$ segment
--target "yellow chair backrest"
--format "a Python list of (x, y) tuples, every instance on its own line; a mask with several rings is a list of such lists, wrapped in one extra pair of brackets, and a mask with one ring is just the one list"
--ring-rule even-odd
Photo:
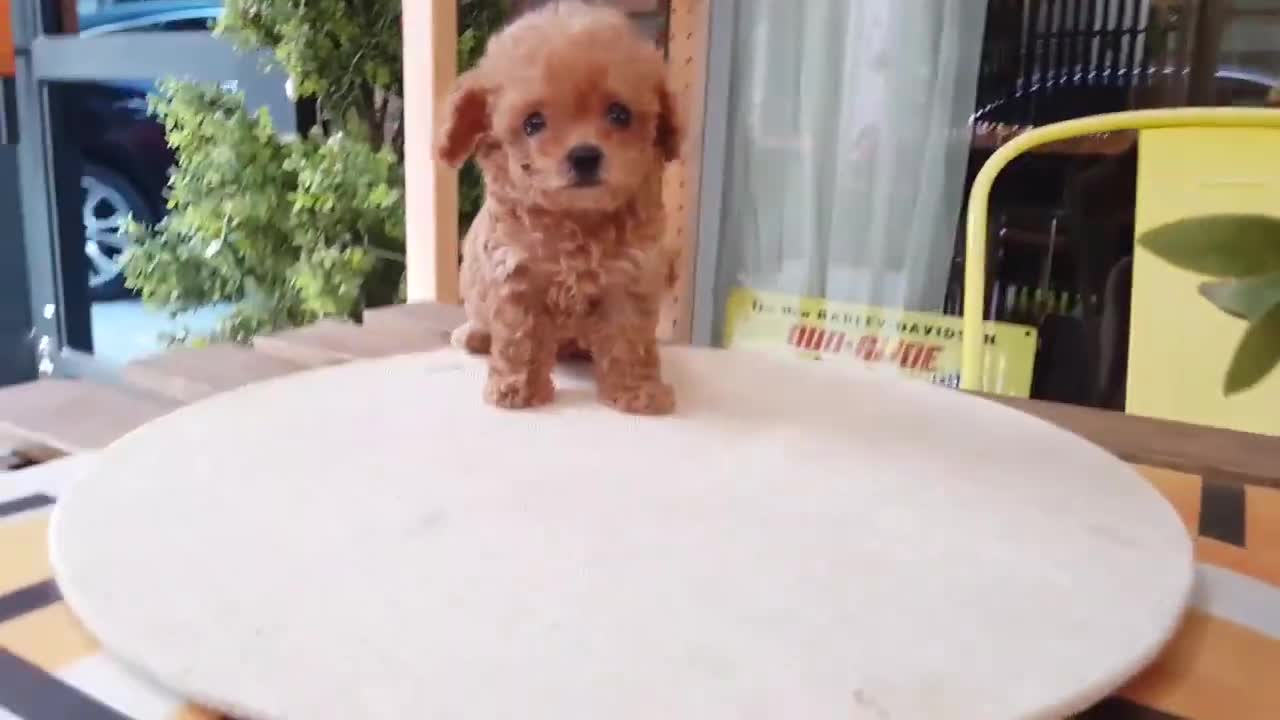
[[(996, 151), (979, 172), (971, 191), (966, 224), (966, 237), (961, 380), (961, 388), (976, 391), (981, 387), (984, 348), (982, 337), (985, 296), (989, 201), (993, 185), (1000, 172), (1015, 158), (1029, 151), (1049, 144), (1090, 135), (1124, 131), (1145, 131), (1180, 128), (1229, 129), (1280, 129), (1280, 111), (1254, 108), (1181, 108), (1177, 109), (1143, 110), (1093, 116), (1036, 128), (1016, 137)], [(1171, 416), (1170, 412), (1148, 412), (1138, 409), (1141, 414)], [(1177, 417), (1188, 421), (1207, 422), (1203, 417)], [(1182, 163), (1183, 172), (1194, 171), (1194, 164)], [(1222, 379), (1219, 375), (1210, 379), (1217, 387)], [(1135, 297), (1135, 320), (1139, 311), (1139, 299)], [(1167, 292), (1168, 283), (1163, 283), (1160, 292)], [(1187, 301), (1195, 295), (1189, 290)], [(1153, 391), (1146, 394), (1153, 397), (1158, 393)], [(1145, 230), (1140, 221), (1138, 231)], [(1152, 152), (1161, 152), (1153, 146)], [(1230, 354), (1229, 346), (1224, 352)]]

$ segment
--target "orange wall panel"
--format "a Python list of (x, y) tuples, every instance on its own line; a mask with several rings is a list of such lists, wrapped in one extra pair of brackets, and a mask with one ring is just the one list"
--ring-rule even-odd
[(15, 54), (12, 27), (12, 14), (10, 0), (0, 0), (0, 77), (13, 77), (15, 72)]

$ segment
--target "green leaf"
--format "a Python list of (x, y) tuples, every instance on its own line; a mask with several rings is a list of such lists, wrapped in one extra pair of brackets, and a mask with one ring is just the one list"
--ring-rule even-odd
[(1224, 394), (1228, 397), (1251, 388), (1273, 371), (1280, 362), (1280, 304), (1276, 304), (1252, 322), (1245, 332), (1233, 355), (1224, 383)]
[(1206, 281), (1199, 286), (1200, 294), (1224, 312), (1240, 319), (1251, 320), (1259, 317), (1280, 302), (1280, 273), (1271, 273), (1266, 275), (1237, 279)]
[(1173, 222), (1151, 229), (1138, 240), (1139, 244), (1176, 267), (1201, 274), (1220, 277), (1242, 277), (1280, 271), (1280, 218), (1236, 214), (1196, 217)]

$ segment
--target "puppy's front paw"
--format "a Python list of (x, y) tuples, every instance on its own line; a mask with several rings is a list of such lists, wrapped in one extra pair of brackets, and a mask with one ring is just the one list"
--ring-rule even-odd
[(517, 377), (490, 375), (485, 388), (485, 399), (495, 406), (508, 409), (524, 409), (548, 404), (554, 399), (554, 386), (549, 378), (537, 380), (522, 376)]
[(486, 354), (490, 351), (492, 340), (491, 334), (487, 331), (481, 330), (468, 322), (460, 326), (453, 331), (450, 338), (452, 346), (473, 354)]
[(610, 389), (602, 392), (602, 400), (611, 407), (626, 413), (645, 415), (663, 415), (672, 413), (675, 408), (675, 396), (674, 389), (668, 383), (654, 382), (623, 388)]

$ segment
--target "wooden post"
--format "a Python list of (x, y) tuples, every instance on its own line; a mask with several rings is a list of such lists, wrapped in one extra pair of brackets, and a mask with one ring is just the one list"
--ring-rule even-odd
[(59, 15), (60, 23), (57, 31), (62, 34), (78, 34), (79, 30), (79, 8), (76, 0), (60, 0), (59, 7)]
[[(702, 167), (702, 157), (707, 50), (711, 0), (670, 0), (667, 29), (668, 73), (686, 127), (686, 139), (678, 160), (670, 164), (664, 177), (664, 202), (667, 214), (667, 243), (681, 252), (674, 289), (663, 310), (658, 334), (664, 341), (689, 342), (692, 336), (692, 317), (694, 297), (694, 272), (698, 241), (697, 232), (699, 213), (698, 197)], [(705, 242), (717, 242), (719, 238), (706, 238)]]
[(405, 117), (406, 249), (407, 296), (409, 301), (459, 302), (458, 173), (436, 161), (433, 150), (435, 130), (440, 124), (439, 112), (457, 74), (457, 0), (406, 0), (402, 6)]

